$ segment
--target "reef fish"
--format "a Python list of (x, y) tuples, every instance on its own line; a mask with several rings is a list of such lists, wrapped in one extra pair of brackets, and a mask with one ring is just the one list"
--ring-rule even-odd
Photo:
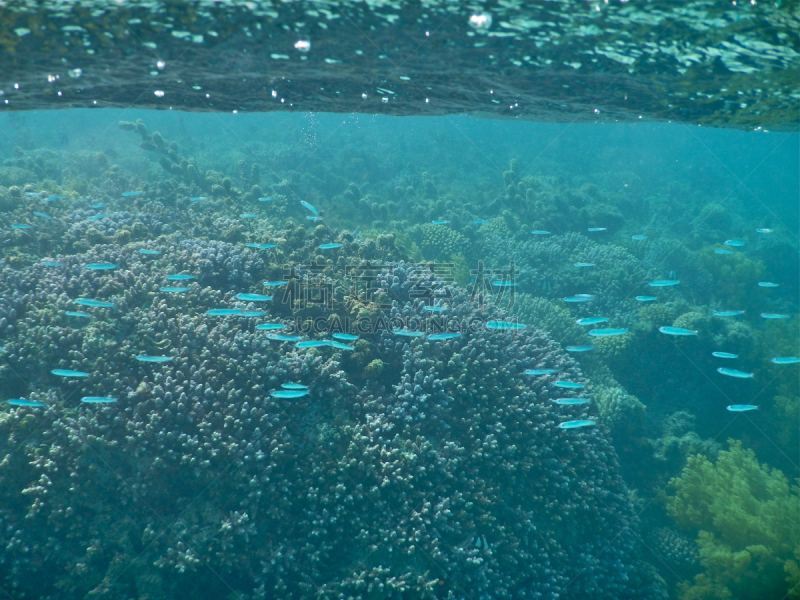
[(170, 293), (182, 293), (186, 292), (191, 289), (187, 287), (172, 287), (168, 286), (159, 288), (161, 292)]
[(567, 346), (563, 349), (568, 352), (586, 352), (591, 350), (595, 348), (594, 347), (589, 345), (587, 346)]
[(144, 193), (143, 191), (127, 191), (129, 192), (124, 192), (122, 193), (122, 197), (131, 197), (140, 195)]
[(316, 215), (318, 215), (319, 211), (312, 205), (306, 201), (302, 200), (300, 202), (302, 206), (303, 206), (310, 211)]
[(274, 398), (290, 399), (294, 399), (302, 397), (308, 395), (309, 391), (307, 390), (284, 390), (271, 391), (270, 396)]
[(59, 369), (54, 369), (50, 371), (54, 375), (61, 377), (68, 377), (81, 378), (88, 377), (89, 373), (84, 372), (75, 370)]
[(790, 364), (795, 364), (800, 363), (800, 357), (776, 357), (771, 359), (771, 362), (775, 364), (785, 365)]
[(733, 253), (732, 251), (721, 249), (715, 249), (714, 253), (721, 255), (732, 255)]
[(118, 265), (111, 263), (90, 263), (84, 267), (88, 270), (109, 270), (116, 269)]
[(576, 324), (579, 325), (592, 325), (607, 322), (610, 320), (604, 317), (589, 317), (585, 318), (577, 319)]
[(161, 252), (157, 250), (147, 249), (140, 249), (138, 252), (143, 255), (153, 256), (162, 254), (161, 253)]
[(58, 267), (63, 266), (63, 264), (59, 262), (53, 261), (44, 261), (41, 263), (43, 266), (50, 267)]
[(757, 410), (758, 407), (755, 405), (730, 405), (726, 407), (728, 411), (735, 412), (744, 412), (753, 410)]
[(541, 230), (533, 230), (532, 229), (531, 234), (536, 235), (550, 235), (550, 233), (549, 231)]
[(712, 351), (712, 356), (720, 358), (733, 359), (739, 358), (738, 357), (738, 355), (731, 353), (718, 351), (714, 351), (713, 353)]
[(678, 285), (680, 282), (677, 280), (657, 280), (647, 283), (651, 287), (666, 287)]
[(577, 295), (570, 297), (563, 297), (562, 300), (568, 303), (578, 303), (589, 302), (593, 297), (589, 295)]
[(171, 361), (175, 357), (165, 356), (137, 355), (136, 355), (135, 358), (136, 360), (141, 362), (156, 363), (163, 363)]
[(313, 215), (310, 215), (306, 216), (306, 219), (312, 221), (321, 221), (324, 219), (320, 216)]
[(565, 381), (560, 380), (553, 383), (554, 386), (566, 389), (582, 389), (585, 387), (583, 384), (575, 382)]
[(447, 307), (443, 306), (423, 306), (423, 310), (430, 312), (442, 312), (447, 310)]
[(65, 315), (74, 317), (83, 318), (92, 318), (92, 315), (91, 315), (87, 313), (76, 311), (65, 311)]
[(770, 313), (761, 313), (760, 316), (765, 319), (788, 319), (789, 317), (790, 316), (784, 314)]
[(241, 312), (240, 309), (227, 309), (222, 308), (218, 309), (213, 309), (207, 310), (205, 314), (209, 316), (226, 316), (237, 315)]
[(397, 335), (408, 337), (418, 337), (424, 335), (424, 332), (416, 331), (405, 329), (396, 329), (391, 332)]
[(641, 302), (646, 302), (653, 301), (657, 300), (657, 298), (652, 296), (637, 296), (636, 295), (635, 300)]
[(659, 331), (663, 333), (668, 335), (683, 336), (688, 336), (697, 335), (698, 332), (695, 330), (689, 330), (684, 328), (667, 326), (659, 327)]
[(99, 220), (104, 218), (108, 215), (104, 214), (99, 214), (87, 218), (86, 220), (89, 221)]
[(263, 323), (265, 324), (260, 324), (255, 327), (255, 329), (265, 331), (273, 331), (283, 329), (288, 326), (283, 324), (277, 323)]
[(356, 349), (354, 347), (339, 341), (332, 340), (327, 342), (328, 346), (341, 350), (352, 351)]
[(43, 218), (52, 220), (54, 218), (53, 217), (44, 213), (35, 211), (32, 213), (36, 216)]
[(488, 223), (486, 222), (488, 221), (479, 219), (473, 221), (473, 224), (483, 224)]
[(260, 202), (266, 202), (271, 201), (275, 198), (270, 196), (271, 197), (262, 197), (257, 200)]
[(485, 325), (486, 329), (499, 330), (521, 330), (527, 327), (523, 324), (510, 322), (500, 321), (488, 321)]
[(713, 310), (711, 314), (718, 317), (728, 317), (737, 316), (742, 314), (745, 312), (742, 310), (735, 310), (719, 311)]
[(758, 286), (760, 287), (769, 288), (775, 288), (779, 287), (779, 284), (770, 282), (758, 282)]
[(593, 227), (586, 230), (589, 232), (600, 232), (605, 231), (608, 229), (604, 227)]
[(753, 378), (753, 373), (750, 373), (728, 368), (721, 367), (716, 369), (719, 373), (728, 376), (738, 378)]
[(523, 372), (527, 375), (538, 376), (556, 373), (558, 371), (555, 369), (550, 369), (544, 368), (546, 369), (528, 369)]
[(240, 218), (247, 219), (251, 219), (256, 218), (259, 216), (257, 214), (245, 213), (244, 214), (240, 214)]
[(359, 336), (357, 335), (345, 333), (335, 333), (331, 335), (335, 340), (350, 341), (354, 341), (359, 339)]
[(275, 287), (287, 284), (289, 282), (285, 281), (268, 281), (263, 283), (264, 286), (269, 287)]
[(111, 302), (97, 300), (86, 298), (79, 298), (75, 300), (75, 303), (83, 306), (96, 307), (103, 307), (107, 308), (109, 307), (113, 307), (113, 303)]
[(448, 224), (451, 222), (448, 220), (435, 220), (431, 222), (431, 223), (435, 225), (441, 225)]
[(430, 334), (427, 339), (436, 341), (439, 340), (445, 340), (457, 338), (462, 336), (462, 333), (452, 333)]
[(249, 318), (265, 316), (266, 312), (265, 311), (255, 310), (256, 311), (238, 310), (237, 316)]
[(730, 247), (740, 247), (744, 246), (744, 242), (743, 241), (735, 240), (725, 240), (724, 244)]
[(588, 332), (588, 336), (599, 337), (604, 337), (620, 335), (627, 334), (628, 330), (624, 328), (620, 328), (616, 329), (609, 328), (607, 329), (593, 329)]
[(45, 193), (43, 192), (26, 192), (25, 195), (29, 197), (39, 197), (43, 195)]
[(644, 235), (632, 235), (631, 238), (632, 240), (639, 241), (646, 240), (648, 236)]
[(324, 250), (341, 248), (344, 244), (336, 243), (329, 243), (325, 244), (318, 245), (318, 249)]
[(590, 398), (559, 398), (555, 400), (555, 404), (564, 405), (578, 405), (585, 404), (590, 402)]
[(25, 229), (30, 229), (31, 227), (30, 225), (26, 224), (12, 224), (11, 227), (12, 229), (16, 229), (20, 230)]
[(112, 403), (117, 402), (117, 399), (112, 397), (91, 396), (81, 397), (81, 402), (86, 403)]
[(207, 199), (207, 197), (194, 197), (190, 198), (191, 203), (192, 202), (198, 202), (203, 201)]
[(180, 281), (193, 279), (196, 278), (192, 275), (184, 274), (174, 274), (166, 276), (166, 279), (172, 281)]
[(309, 386), (302, 384), (291, 382), (286, 383), (280, 385), (283, 389), (294, 390), (307, 390)]
[(325, 340), (309, 340), (307, 341), (300, 341), (296, 343), (296, 347), (303, 349), (320, 347), (329, 345), (329, 342)]
[(45, 403), (23, 399), (11, 399), (6, 401), (6, 403), (12, 406), (27, 407), (42, 407), (46, 406)]
[(98, 203), (94, 205), (92, 205), (93, 210), (94, 209), (100, 209), (105, 207), (108, 206), (108, 203)]
[(570, 421), (566, 421), (559, 424), (558, 427), (562, 429), (569, 429), (585, 427), (592, 426), (596, 425), (596, 421), (592, 420), (572, 420)]
[(593, 267), (596, 265), (592, 263), (576, 262), (578, 263), (574, 263), (574, 267), (580, 268), (584, 268)]
[(273, 341), (290, 342), (297, 342), (303, 339), (302, 336), (295, 336), (280, 334), (267, 334), (267, 338)]
[(43, 203), (48, 203), (56, 200), (68, 198), (64, 195), (54, 195), (41, 200), (40, 202)]
[(756, 229), (756, 232), (762, 234), (768, 234), (773, 232), (773, 229), (765, 228)]
[(245, 246), (248, 247), (258, 249), (270, 249), (278, 246), (276, 245), (278, 244), (266, 244), (250, 243), (246, 243)]
[(235, 296), (236, 299), (244, 301), (253, 302), (258, 302), (271, 301), (273, 297), (264, 295), (251, 293), (240, 293)]

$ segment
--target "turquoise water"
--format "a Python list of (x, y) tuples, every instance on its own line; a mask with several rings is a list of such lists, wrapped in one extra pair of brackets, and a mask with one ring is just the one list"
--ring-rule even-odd
[(263, 599), (326, 598), (781, 600), (800, 597), (800, 197), (800, 142), (796, 123), (763, 107), (771, 127), (749, 127), (723, 110), (695, 119), (731, 125), (715, 129), (684, 120), (564, 116), (559, 123), (463, 116), (392, 116), (357, 113), (144, 110), (144, 100), (122, 107), (0, 112), (0, 578), (0, 590), (9, 598)]

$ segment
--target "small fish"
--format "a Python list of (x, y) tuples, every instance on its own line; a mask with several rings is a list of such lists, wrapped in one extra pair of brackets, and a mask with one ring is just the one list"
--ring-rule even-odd
[(218, 309), (213, 309), (207, 310), (205, 314), (209, 316), (225, 316), (238, 315), (241, 311), (238, 309), (227, 309), (222, 308)]
[(198, 202), (202, 201), (207, 200), (207, 197), (194, 197), (189, 199), (192, 202)]
[(113, 303), (111, 302), (97, 300), (86, 298), (79, 298), (75, 300), (75, 303), (83, 306), (98, 307), (102, 307), (106, 308), (113, 307)]
[(447, 307), (443, 306), (423, 306), (423, 310), (430, 312), (442, 312), (447, 310)]
[(166, 279), (172, 281), (180, 281), (193, 279), (196, 278), (192, 275), (184, 274), (174, 274), (166, 276)]
[(166, 356), (135, 355), (137, 356), (133, 357), (138, 361), (142, 362), (155, 363), (163, 363), (171, 361), (175, 358), (174, 357)]
[(571, 421), (566, 421), (559, 424), (558, 427), (562, 429), (569, 429), (585, 427), (592, 426), (596, 425), (596, 421), (592, 420), (573, 420)]
[(721, 255), (730, 255), (735, 254), (731, 251), (722, 249), (715, 249), (714, 253)]
[(87, 313), (76, 311), (65, 311), (65, 314), (68, 316), (80, 318), (92, 318), (92, 315), (91, 315)]
[(255, 310), (257, 311), (252, 311), (240, 310), (237, 314), (237, 316), (249, 318), (260, 317), (265, 315), (266, 313), (265, 311)]
[(755, 232), (762, 234), (768, 234), (773, 232), (774, 231), (773, 229), (765, 228), (760, 228), (755, 230), (757, 231)]
[(295, 342), (303, 340), (302, 336), (293, 336), (281, 334), (267, 334), (267, 338), (273, 341), (290, 342)]
[(574, 303), (579, 303), (591, 301), (592, 297), (583, 295), (577, 295), (575, 296), (562, 298), (563, 302)]
[(265, 324), (260, 324), (255, 327), (255, 329), (265, 331), (273, 331), (283, 329), (287, 327), (287, 325), (278, 323), (263, 323)]
[(43, 193), (45, 192), (26, 192), (25, 195), (29, 197), (40, 197), (45, 194)]
[(517, 283), (513, 282), (501, 281), (494, 281), (491, 285), (498, 287), (516, 287)]
[(486, 329), (499, 330), (519, 330), (526, 329), (525, 325), (518, 323), (509, 322), (501, 321), (488, 321), (485, 325)]
[(563, 349), (568, 352), (586, 352), (591, 350), (594, 349), (594, 346), (567, 346)]
[(245, 213), (244, 214), (240, 214), (240, 218), (247, 219), (251, 219), (256, 218), (259, 216), (257, 214)]
[(24, 229), (30, 229), (32, 225), (24, 224), (12, 224), (11, 227), (13, 229), (23, 230)]
[(631, 239), (637, 241), (642, 241), (648, 239), (648, 236), (644, 235), (633, 235), (632, 234)]
[(731, 247), (741, 247), (745, 245), (745, 242), (737, 240), (725, 240), (724, 245)]
[(593, 267), (596, 265), (592, 263), (588, 263), (578, 262), (579, 263), (574, 263), (574, 267), (580, 268), (584, 268)]
[(779, 287), (779, 284), (770, 282), (758, 282), (758, 286), (760, 287), (769, 288), (775, 288)]
[(552, 234), (548, 231), (542, 230), (533, 230), (532, 229), (531, 234), (536, 235), (548, 235)]
[(657, 300), (657, 298), (652, 296), (637, 296), (636, 295), (635, 300), (641, 302), (646, 302), (653, 301)]
[(590, 398), (559, 398), (555, 400), (555, 404), (564, 405), (580, 405), (585, 404), (590, 402)]
[(305, 217), (307, 218), (305, 219), (316, 222), (323, 221), (323, 217), (319, 216), (311, 215), (309, 215)]
[(443, 225), (448, 224), (451, 222), (448, 220), (435, 220), (431, 222), (431, 224), (438, 225)]
[(270, 393), (270, 396), (274, 398), (289, 399), (294, 399), (302, 397), (308, 395), (309, 391), (307, 390), (278, 390)]
[(737, 359), (738, 355), (731, 353), (718, 351), (714, 351), (713, 353), (712, 351), (712, 356), (720, 358), (731, 359)]
[(556, 373), (558, 371), (555, 369), (528, 369), (523, 372), (527, 375), (538, 376)]
[(81, 378), (88, 377), (89, 373), (81, 371), (62, 369), (55, 369), (50, 371), (52, 374), (60, 377), (73, 378)]
[(285, 285), (289, 282), (285, 281), (268, 281), (263, 283), (264, 286), (269, 287), (275, 287)]
[(439, 334), (432, 334), (428, 336), (429, 341), (430, 340), (436, 341), (441, 340), (447, 340), (457, 338), (463, 335), (460, 333), (443, 333)]
[(623, 328), (615, 329), (607, 328), (609, 329), (593, 329), (588, 332), (588, 336), (599, 337), (606, 337), (627, 334), (628, 330)]
[(282, 389), (295, 390), (307, 390), (308, 386), (307, 385), (290, 382), (288, 383), (281, 384)]
[(730, 405), (726, 407), (728, 411), (735, 412), (744, 412), (758, 409), (757, 405)]
[(40, 200), (41, 203), (48, 203), (57, 200), (62, 199), (64, 199), (68, 196), (60, 195), (52, 195), (54, 196), (50, 196), (47, 198)]
[(245, 246), (248, 247), (258, 249), (269, 249), (277, 247), (277, 244), (266, 244), (250, 243), (246, 243)]
[(328, 341), (324, 340), (308, 340), (306, 341), (300, 341), (296, 343), (296, 347), (303, 349), (321, 347), (330, 345)]
[(35, 408), (42, 407), (46, 406), (46, 404), (41, 402), (26, 400), (28, 399), (11, 399), (6, 401), (6, 403), (12, 406), (25, 407)]
[(128, 191), (128, 192), (121, 193), (122, 197), (131, 197), (140, 195), (144, 193), (143, 191)]
[(50, 267), (58, 267), (63, 266), (63, 264), (59, 262), (53, 261), (44, 261), (41, 263), (43, 266)]
[(479, 219), (473, 221), (473, 224), (483, 224), (488, 223), (486, 222), (488, 221)]
[(117, 402), (117, 399), (112, 397), (88, 396), (81, 398), (81, 402), (86, 403), (93, 403), (98, 404), (109, 403), (113, 403)]
[(93, 221), (102, 219), (108, 216), (106, 215), (108, 214), (99, 214), (87, 218), (86, 221)]
[(354, 347), (339, 341), (328, 341), (328, 345), (334, 348), (342, 350), (350, 351), (354, 351), (355, 349)]
[(354, 341), (359, 339), (358, 335), (343, 333), (334, 333), (332, 336), (334, 339), (344, 341)]
[(424, 335), (424, 332), (410, 330), (404, 329), (396, 329), (391, 331), (396, 335), (407, 337), (418, 337)]
[(610, 320), (604, 317), (589, 317), (585, 318), (577, 319), (576, 324), (579, 325), (592, 325), (607, 322)]
[(604, 227), (594, 227), (592, 228), (588, 228), (587, 231), (590, 232), (600, 232), (605, 231), (608, 229)]
[(553, 385), (560, 388), (569, 389), (582, 389), (585, 387), (583, 384), (575, 382), (565, 381), (560, 380), (554, 382)]
[(314, 214), (317, 215), (319, 214), (319, 211), (313, 206), (309, 203), (303, 200), (300, 201), (300, 202), (302, 206), (303, 206)]
[(773, 313), (761, 313), (760, 316), (765, 319), (788, 319), (789, 317), (788, 315)]
[(182, 293), (186, 292), (191, 289), (187, 287), (172, 287), (166, 286), (168, 287), (159, 287), (160, 291), (166, 293)]
[(711, 314), (718, 317), (728, 317), (741, 315), (745, 312), (741, 310), (735, 310), (719, 311), (713, 310)]
[(157, 250), (145, 249), (140, 249), (138, 252), (143, 255), (153, 256), (162, 254), (161, 253), (161, 252)]
[(753, 373), (749, 373), (733, 369), (722, 367), (716, 369), (719, 373), (727, 376), (739, 378), (753, 378)]
[(790, 364), (795, 364), (800, 363), (800, 357), (776, 357), (771, 359), (771, 362), (775, 364), (785, 365)]
[(35, 211), (32, 213), (36, 216), (46, 219), (52, 220), (54, 218), (53, 217), (44, 213)]
[(259, 294), (245, 293), (240, 293), (235, 296), (236, 299), (244, 301), (252, 302), (256, 302), (271, 301), (273, 297)]
[(269, 197), (262, 197), (257, 200), (260, 202), (268, 202), (273, 200), (275, 198), (271, 196)]
[(651, 287), (666, 287), (678, 285), (680, 282), (677, 280), (657, 280), (647, 283)]
[(318, 249), (323, 250), (335, 249), (340, 248), (344, 245), (343, 244), (337, 243), (326, 243), (328, 244), (323, 244), (318, 246)]
[(108, 206), (108, 203), (97, 203), (99, 204), (92, 205), (92, 207), (90, 208), (96, 209), (100, 209), (105, 207)]
[(92, 263), (85, 266), (85, 269), (90, 270), (109, 270), (116, 269), (118, 265), (111, 263)]
[(667, 326), (659, 327), (659, 331), (663, 333), (668, 335), (681, 336), (690, 336), (697, 335), (698, 332), (694, 330), (690, 330), (683, 328)]

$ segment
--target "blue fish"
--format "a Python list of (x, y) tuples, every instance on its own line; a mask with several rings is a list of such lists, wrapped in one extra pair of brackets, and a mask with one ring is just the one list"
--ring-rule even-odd
[(555, 369), (550, 369), (544, 368), (546, 369), (528, 369), (523, 372), (527, 375), (538, 376), (556, 373), (558, 371)]
[(608, 229), (604, 227), (593, 227), (586, 230), (589, 232), (600, 232), (605, 231)]
[(562, 429), (569, 429), (585, 427), (592, 426), (596, 425), (596, 421), (592, 420), (572, 420), (570, 421), (566, 421), (559, 424), (558, 427)]
[(513, 282), (501, 281), (494, 281), (491, 285), (498, 287), (516, 287), (517, 283)]
[(758, 282), (758, 286), (760, 287), (769, 288), (775, 288), (779, 287), (779, 284), (770, 282)]
[(54, 369), (50, 371), (52, 374), (60, 377), (73, 378), (84, 378), (89, 376), (89, 373), (81, 371), (62, 369)]
[(632, 235), (631, 238), (632, 240), (641, 241), (645, 240), (649, 237), (645, 235)]
[(604, 317), (589, 317), (585, 318), (577, 319), (576, 324), (579, 325), (592, 325), (601, 323), (608, 322), (609, 319)]
[(431, 222), (431, 223), (435, 225), (441, 225), (448, 224), (451, 222), (448, 220), (435, 220)]
[(393, 334), (402, 336), (407, 337), (418, 337), (424, 335), (424, 333), (419, 331), (415, 331), (404, 329), (396, 329), (391, 331)]
[(162, 254), (161, 253), (161, 252), (157, 250), (145, 249), (140, 249), (138, 252), (143, 255), (153, 256)]
[(740, 247), (744, 246), (745, 243), (743, 241), (733, 240), (725, 240), (724, 244), (730, 247)]
[(307, 390), (278, 390), (270, 393), (270, 396), (274, 398), (289, 399), (294, 399), (302, 397), (308, 395), (309, 391)]
[(565, 381), (560, 380), (554, 382), (553, 385), (560, 388), (569, 389), (582, 389), (585, 387), (583, 384), (575, 382)]
[(207, 197), (194, 197), (189, 199), (192, 202), (198, 202), (202, 201), (207, 200)]
[(749, 373), (733, 369), (721, 367), (716, 369), (719, 373), (728, 376), (738, 378), (752, 378), (754, 377), (753, 373)]
[(488, 222), (486, 220), (482, 220), (478, 219), (473, 221), (474, 224), (484, 224)]
[(68, 316), (80, 318), (92, 318), (92, 315), (91, 315), (87, 313), (76, 311), (65, 311), (65, 314)]
[(606, 337), (627, 334), (628, 330), (623, 328), (613, 329), (610, 328), (606, 329), (593, 329), (588, 332), (588, 336), (599, 337)]
[(295, 390), (307, 390), (308, 386), (307, 385), (290, 382), (288, 383), (281, 384), (282, 389)]
[(350, 351), (354, 351), (355, 349), (354, 347), (349, 345), (342, 342), (331, 340), (333, 341), (328, 341), (328, 346), (342, 350)]
[(309, 215), (305, 217), (308, 220), (317, 222), (319, 221), (323, 221), (323, 219), (321, 216)]
[(113, 403), (117, 402), (117, 399), (112, 397), (91, 396), (81, 397), (81, 402), (86, 403), (102, 404), (103, 403)]
[(790, 364), (795, 364), (800, 363), (800, 357), (776, 357), (771, 359), (771, 362), (775, 364), (785, 365)]
[(756, 229), (756, 232), (762, 234), (768, 234), (773, 232), (773, 229), (765, 228)]
[(63, 199), (67, 198), (67, 196), (61, 195), (54, 195), (41, 200), (40, 202), (43, 203), (48, 203), (56, 200)]
[(568, 352), (586, 352), (591, 350), (594, 349), (594, 346), (567, 346), (563, 349)]
[(542, 230), (533, 230), (532, 229), (531, 234), (536, 235), (542, 235), (542, 236), (552, 234), (548, 231)]
[(142, 355), (138, 355), (134, 357), (137, 361), (143, 362), (154, 363), (163, 363), (171, 361), (175, 358), (174, 357), (168, 356), (158, 356)]
[(580, 405), (585, 404), (590, 402), (590, 398), (559, 398), (555, 400), (555, 404), (564, 405)]
[(236, 299), (244, 301), (253, 302), (258, 302), (271, 301), (273, 297), (259, 294), (247, 293), (240, 293), (235, 296)]
[(574, 262), (574, 267), (580, 268), (584, 268), (593, 267), (596, 265), (592, 263), (588, 263), (579, 262), (575, 263)]
[(344, 341), (354, 341), (359, 339), (358, 335), (343, 333), (334, 333), (332, 336), (334, 339)]
[(237, 316), (251, 318), (264, 316), (266, 313), (265, 311), (257, 310), (253, 311), (241, 310), (237, 312)]
[(108, 203), (97, 203), (99, 204), (92, 205), (92, 207), (90, 208), (96, 209), (100, 209), (105, 207), (108, 206)]
[(729, 317), (741, 315), (745, 312), (741, 310), (735, 310), (719, 311), (713, 310), (711, 314), (718, 317)]
[(75, 300), (75, 303), (83, 306), (96, 307), (101, 307), (106, 308), (113, 307), (113, 303), (105, 301), (97, 300), (86, 298), (79, 298)]
[(108, 216), (105, 214), (99, 214), (87, 218), (86, 221), (90, 221), (99, 220), (104, 218)]
[(663, 333), (668, 335), (681, 336), (690, 336), (697, 335), (698, 332), (694, 330), (690, 330), (683, 328), (667, 326), (659, 327), (659, 331)]
[(240, 218), (247, 219), (251, 219), (256, 218), (259, 216), (257, 214), (245, 213), (244, 214), (240, 214)]
[(646, 302), (653, 301), (657, 300), (657, 298), (652, 296), (637, 296), (636, 295), (635, 300), (641, 302)]
[(326, 243), (328, 244), (323, 244), (318, 246), (319, 249), (324, 250), (335, 249), (340, 248), (344, 245), (343, 244), (337, 243)]
[(209, 316), (225, 316), (238, 315), (241, 311), (238, 309), (227, 309), (222, 308), (218, 309), (213, 309), (207, 310), (205, 314)]
[(788, 319), (789, 317), (788, 315), (773, 313), (761, 313), (760, 316), (765, 319)]
[(262, 197), (257, 200), (260, 202), (268, 202), (273, 200), (275, 198), (270, 196), (271, 197)]
[(302, 336), (295, 336), (280, 334), (267, 334), (267, 338), (273, 341), (290, 342), (294, 342), (302, 340)]
[(462, 334), (453, 332), (453, 333), (430, 334), (427, 339), (435, 341), (454, 339), (462, 336)]
[(300, 201), (300, 202), (302, 206), (303, 206), (310, 211), (316, 215), (318, 215), (319, 211), (313, 206), (309, 203), (303, 200)]
[(718, 351), (714, 351), (713, 353), (712, 351), (712, 356), (720, 358), (733, 359), (737, 359), (738, 355), (731, 353)]
[(39, 197), (45, 194), (43, 193), (45, 192), (26, 192), (25, 195), (29, 197)]
[(122, 197), (131, 197), (140, 195), (144, 193), (143, 191), (130, 191), (122, 193)]
[(24, 224), (12, 224), (11, 227), (13, 229), (23, 230), (24, 229), (30, 229), (32, 225)]
[(53, 217), (44, 213), (35, 211), (32, 213), (36, 216), (43, 218), (52, 220), (54, 218)]
[(117, 268), (117, 264), (107, 263), (92, 263), (85, 266), (86, 270), (111, 270)]
[(486, 329), (499, 330), (520, 330), (527, 329), (525, 325), (518, 323), (509, 322), (501, 321), (488, 321), (485, 325)]
[(647, 283), (651, 287), (666, 287), (678, 285), (680, 282), (677, 280), (657, 280)]
[(721, 255), (730, 255), (735, 254), (731, 251), (722, 249), (715, 249), (714, 253)]
[(182, 293), (186, 292), (191, 289), (187, 287), (172, 287), (168, 286), (166, 287), (159, 287), (160, 291), (166, 293)]
[(278, 323), (263, 323), (265, 324), (260, 324), (255, 327), (255, 329), (265, 331), (273, 331), (283, 329), (287, 327), (287, 325)]
[(423, 310), (430, 312), (442, 312), (447, 310), (447, 307), (443, 306), (423, 306)]
[(46, 404), (41, 402), (33, 401), (25, 399), (21, 399), (11, 399), (6, 401), (6, 403), (12, 406), (25, 407), (35, 408), (42, 407), (46, 406)]
[(194, 279), (195, 278), (193, 275), (183, 274), (174, 274), (166, 276), (166, 279), (172, 281), (178, 281)]
[(592, 297), (588, 295), (574, 295), (576, 296), (562, 298), (563, 302), (574, 303), (581, 303), (591, 301)]
[(250, 243), (246, 243), (245, 246), (248, 247), (258, 249), (268, 249), (272, 248), (277, 247), (277, 244), (266, 244)]
[(59, 262), (53, 261), (44, 261), (41, 263), (43, 266), (50, 267), (59, 267), (63, 266), (63, 264)]
[(726, 407), (728, 411), (735, 412), (744, 412), (753, 410), (757, 410), (758, 407), (755, 405), (730, 405)]

